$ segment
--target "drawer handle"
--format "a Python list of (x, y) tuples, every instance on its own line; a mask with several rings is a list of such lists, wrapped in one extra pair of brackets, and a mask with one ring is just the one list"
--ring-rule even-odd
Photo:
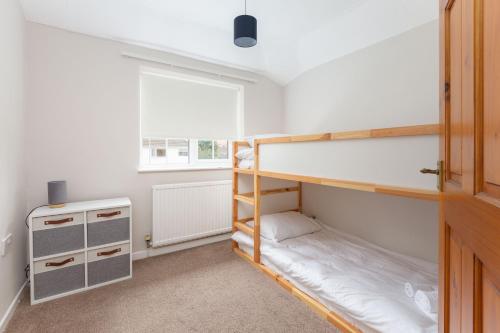
[(116, 253), (121, 252), (121, 248), (118, 248), (113, 250), (107, 251), (99, 252), (98, 251), (97, 256), (107, 256), (112, 255)]
[(75, 219), (72, 218), (64, 218), (66, 219), (57, 220), (53, 220), (45, 221), (44, 224), (47, 225), (55, 225), (62, 224), (66, 223), (71, 222)]
[(45, 266), (48, 267), (57, 267), (62, 266), (74, 261), (74, 257), (72, 257), (60, 262), (49, 262), (45, 263)]
[(110, 217), (118, 215), (122, 214), (121, 213), (121, 211), (114, 211), (116, 212), (105, 213), (101, 213), (97, 214), (97, 216), (98, 218), (103, 217)]

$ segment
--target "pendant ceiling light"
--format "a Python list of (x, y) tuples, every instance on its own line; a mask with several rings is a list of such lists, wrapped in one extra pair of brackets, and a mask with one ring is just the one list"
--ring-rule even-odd
[(255, 17), (246, 14), (246, 0), (245, 1), (245, 14), (238, 16), (234, 20), (234, 44), (240, 47), (246, 48), (255, 46), (257, 43), (257, 21)]

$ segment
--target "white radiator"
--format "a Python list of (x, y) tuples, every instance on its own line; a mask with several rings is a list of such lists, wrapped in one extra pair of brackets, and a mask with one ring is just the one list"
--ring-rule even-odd
[(232, 225), (232, 180), (222, 181), (160, 185), (153, 186), (153, 217), (152, 246), (156, 247), (183, 242), (229, 232)]

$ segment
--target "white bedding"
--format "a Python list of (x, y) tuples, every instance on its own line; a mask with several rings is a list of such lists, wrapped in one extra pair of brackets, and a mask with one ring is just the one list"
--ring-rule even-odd
[(252, 169), (254, 166), (254, 148), (248, 148), (240, 150), (236, 153), (236, 156), (238, 160), (238, 167), (242, 169)]
[[(419, 310), (413, 300), (405, 295), (404, 286), (406, 281), (437, 288), (437, 265), (428, 262), (389, 251), (350, 235), (326, 227), (321, 231), (277, 243), (261, 238), (261, 256), (263, 264), (269, 267), (289, 280), (299, 288), (351, 322), (365, 332), (404, 333), (437, 332), (437, 323)], [(241, 232), (236, 232), (233, 237), (243, 251), (253, 253), (253, 239)]]
[(244, 159), (239, 161), (238, 167), (242, 169), (252, 169), (254, 166), (254, 160)]

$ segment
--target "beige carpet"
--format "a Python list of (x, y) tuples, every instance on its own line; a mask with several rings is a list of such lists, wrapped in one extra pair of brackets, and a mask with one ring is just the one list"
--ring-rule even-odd
[(7, 328), (7, 333), (48, 332), (336, 332), (332, 325), (318, 316), (306, 305), (289, 294), (273, 281), (231, 251), (229, 242), (227, 241), (197, 248), (134, 262), (134, 279), (30, 307), (27, 291)]

